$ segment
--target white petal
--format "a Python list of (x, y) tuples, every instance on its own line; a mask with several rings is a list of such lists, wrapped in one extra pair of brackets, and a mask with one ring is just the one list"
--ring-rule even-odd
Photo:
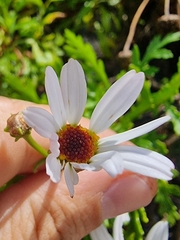
[(123, 159), (124, 163), (124, 169), (126, 169), (146, 176), (153, 177), (159, 179), (169, 180), (172, 179), (173, 174), (172, 174), (171, 170), (174, 169), (174, 164), (166, 157), (158, 153), (142, 148), (134, 146), (119, 146), (119, 150)]
[(147, 133), (158, 127), (164, 123), (170, 120), (170, 116), (165, 116), (160, 118), (143, 125), (130, 130), (119, 134), (116, 134), (112, 136), (100, 139), (98, 143), (98, 144), (100, 148), (105, 147), (106, 147), (119, 144), (135, 138)]
[(54, 134), (58, 129), (58, 127), (52, 115), (47, 111), (43, 109), (35, 107), (28, 107), (27, 109), (23, 111), (23, 115), (25, 122), (42, 136), (48, 138), (50, 138), (53, 132)]
[(90, 233), (91, 240), (113, 240), (112, 236), (109, 234), (105, 226), (103, 224), (99, 226), (99, 227), (92, 231)]
[(101, 164), (102, 167), (110, 176), (115, 177), (119, 174), (121, 174), (123, 172), (124, 168), (123, 163), (123, 159), (122, 159), (120, 154), (117, 152), (115, 153), (114, 153), (112, 157), (110, 158), (112, 159), (107, 160)]
[[(89, 163), (70, 163), (72, 164), (74, 168), (81, 169), (89, 171), (98, 171), (102, 169), (103, 167), (103, 163), (110, 159), (111, 163), (110, 165), (113, 165), (112, 169), (113, 168), (114, 170), (114, 164), (116, 164), (111, 161), (118, 161), (118, 165), (120, 163), (122, 164), (120, 157), (120, 154), (116, 151), (109, 151), (107, 152), (99, 153), (95, 155), (91, 158)], [(118, 169), (122, 167), (118, 166)], [(104, 167), (105, 168), (106, 168), (105, 164)], [(110, 169), (109, 171), (111, 171)], [(107, 167), (108, 169), (108, 166)]]
[(75, 169), (78, 169), (90, 171), (98, 171), (102, 169), (102, 168), (98, 163), (93, 165), (92, 163), (88, 164), (89, 163), (72, 163), (71, 161), (71, 163)]
[(109, 151), (107, 152), (99, 153), (95, 155), (90, 159), (90, 163), (88, 165), (93, 168), (93, 167), (95, 168), (94, 171), (97, 167), (98, 170), (102, 168), (102, 164), (106, 161), (112, 159), (117, 156), (117, 152), (115, 151)]
[(132, 70), (127, 73), (120, 79), (113, 84), (105, 94), (100, 101), (96, 107), (92, 115), (90, 122), (90, 129), (95, 132), (99, 133), (108, 128), (112, 123), (126, 112), (135, 101), (139, 95), (143, 86), (144, 80), (144, 75), (141, 71), (141, 73), (136, 73)]
[(113, 226), (113, 234), (114, 240), (124, 240), (123, 229), (122, 227), (124, 222), (128, 222), (130, 221), (129, 214), (127, 213), (123, 213), (125, 214), (118, 215), (115, 219)]
[(74, 168), (73, 167), (70, 163), (66, 163), (64, 170), (64, 175), (67, 186), (71, 197), (75, 196), (74, 195), (74, 185), (76, 185), (77, 184), (79, 180), (78, 175)]
[(56, 183), (60, 181), (61, 170), (61, 166), (60, 161), (51, 154), (50, 153), (46, 159), (46, 174), (49, 175), (51, 180)]
[(89, 163), (73, 163), (72, 161), (71, 165), (72, 164), (74, 168), (90, 171), (98, 171), (102, 169), (102, 168), (101, 164), (105, 161), (110, 159), (115, 153), (114, 151), (108, 151), (110, 152), (105, 153), (107, 152), (100, 153), (95, 155), (91, 158)]
[(62, 95), (59, 83), (57, 76), (55, 72), (52, 67), (48, 67), (46, 68), (45, 85), (46, 91), (50, 108), (53, 115), (60, 129), (63, 125), (65, 125), (67, 119), (66, 118), (66, 114), (63, 101)]
[(168, 222), (166, 221), (160, 221), (156, 223), (150, 230), (148, 234), (145, 239), (146, 240), (156, 240), (154, 239), (161, 240), (168, 240), (169, 234), (168, 226)]
[[(90, 165), (86, 163), (79, 163), (71, 162), (71, 165), (76, 169), (87, 170), (88, 166)], [(93, 166), (93, 168), (94, 168), (94, 167)], [(91, 168), (90, 167), (90, 169), (91, 169)]]
[(68, 63), (64, 65), (61, 72), (60, 83), (61, 88), (65, 107), (67, 116), (67, 119), (70, 124), (78, 124), (83, 114), (84, 110), (86, 104), (87, 94), (86, 82), (83, 70), (81, 66), (76, 60), (70, 59)]
[(57, 138), (52, 140), (51, 138), (50, 141), (50, 150), (53, 156), (56, 158), (60, 155), (60, 151), (59, 148), (60, 150), (60, 145), (58, 141), (58, 136), (56, 133)]

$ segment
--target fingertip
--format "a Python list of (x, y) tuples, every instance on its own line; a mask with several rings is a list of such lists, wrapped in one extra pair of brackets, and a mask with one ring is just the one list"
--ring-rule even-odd
[(103, 193), (102, 202), (102, 215), (103, 219), (110, 218), (114, 217), (125, 212), (130, 212), (144, 206), (147, 206), (152, 200), (156, 193), (157, 189), (157, 182), (155, 179), (127, 172), (126, 174), (121, 175), (114, 180)]

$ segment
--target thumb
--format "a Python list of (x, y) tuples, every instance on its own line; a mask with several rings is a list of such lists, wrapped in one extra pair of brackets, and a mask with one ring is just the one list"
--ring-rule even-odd
[(105, 218), (110, 218), (122, 213), (131, 211), (148, 204), (154, 196), (156, 191), (156, 180), (135, 174), (127, 172), (115, 178), (111, 178), (105, 171), (95, 172), (89, 172), (83, 171), (79, 173), (79, 182), (75, 189), (75, 194), (74, 198), (69, 198), (69, 193), (63, 179), (57, 184), (52, 183), (43, 171), (32, 175), (1, 193), (0, 200), (0, 229), (0, 240), (18, 239), (41, 240), (54, 240), (58, 239), (65, 240), (79, 240), (91, 231), (99, 226)]

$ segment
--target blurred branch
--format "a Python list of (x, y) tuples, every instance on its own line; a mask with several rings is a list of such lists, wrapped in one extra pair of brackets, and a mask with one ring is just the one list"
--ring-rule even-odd
[(170, 6), (170, 0), (165, 0), (164, 7), (164, 15), (167, 16), (170, 14), (169, 8)]
[(168, 138), (165, 143), (166, 143), (166, 146), (169, 147), (175, 142), (179, 139), (179, 138), (180, 137), (175, 134), (174, 134)]
[(141, 15), (149, 1), (150, 0), (143, 0), (136, 12), (131, 23), (128, 36), (127, 37), (126, 41), (124, 45), (123, 51), (119, 52), (118, 56), (121, 58), (122, 57), (130, 57), (131, 55), (130, 47), (135, 33), (136, 27)]

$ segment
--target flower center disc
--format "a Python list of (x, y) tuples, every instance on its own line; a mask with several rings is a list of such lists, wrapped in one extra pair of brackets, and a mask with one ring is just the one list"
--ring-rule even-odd
[(73, 126), (69, 124), (68, 124), (62, 128), (58, 134), (59, 135), (60, 151), (60, 160), (65, 160), (71, 162), (83, 163), (87, 163), (93, 155), (97, 152), (97, 148), (98, 144), (97, 144), (99, 137), (93, 132), (87, 129), (80, 126), (81, 125)]

